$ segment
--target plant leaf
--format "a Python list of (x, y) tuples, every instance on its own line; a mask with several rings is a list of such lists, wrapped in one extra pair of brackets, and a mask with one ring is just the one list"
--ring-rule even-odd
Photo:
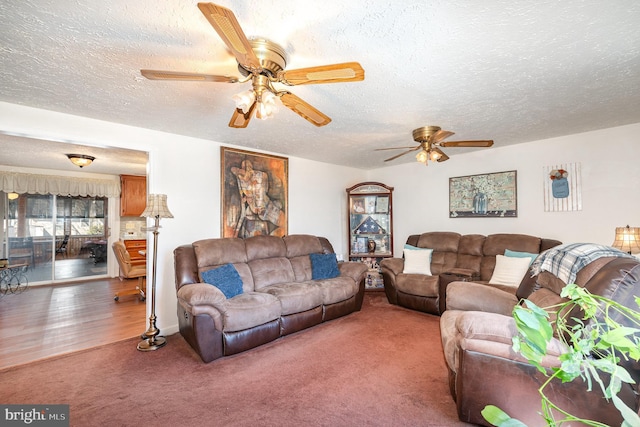
[(481, 412), (481, 413), (485, 420), (486, 420), (493, 425), (499, 427), (528, 427), (523, 423), (521, 421), (511, 417), (505, 412), (499, 408), (493, 405), (487, 405)]
[(632, 410), (616, 395), (612, 396), (612, 400), (615, 406), (619, 411), (623, 417), (625, 421), (624, 420), (623, 426), (627, 425), (630, 426), (636, 426), (640, 425), (640, 417), (637, 413)]

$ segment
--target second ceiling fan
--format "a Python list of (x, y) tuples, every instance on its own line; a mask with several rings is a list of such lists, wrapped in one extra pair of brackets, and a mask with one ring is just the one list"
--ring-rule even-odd
[(198, 7), (236, 58), (239, 71), (245, 78), (229, 76), (143, 69), (140, 74), (149, 79), (157, 80), (200, 81), (234, 83), (252, 82), (252, 89), (235, 95), (236, 108), (229, 123), (229, 127), (246, 128), (255, 110), (256, 117), (263, 119), (270, 117), (275, 109), (275, 101), (278, 97), (285, 106), (316, 126), (324, 126), (332, 120), (320, 111), (287, 90), (278, 90), (273, 84), (281, 84), (289, 86), (312, 84), (363, 81), (365, 72), (358, 62), (350, 62), (290, 70), (285, 70), (287, 59), (286, 53), (282, 47), (272, 41), (262, 38), (247, 38), (232, 11), (224, 7), (211, 3), (198, 3)]
[(433, 161), (442, 162), (450, 158), (439, 147), (491, 147), (493, 144), (493, 140), (450, 141), (446, 142), (443, 140), (455, 134), (454, 132), (442, 130), (439, 126), (428, 126), (419, 128), (413, 130), (413, 139), (420, 145), (408, 147), (397, 147), (376, 149), (375, 151), (381, 151), (401, 149), (409, 149), (385, 160), (385, 162), (394, 160), (408, 153), (420, 150), (416, 156), (417, 160), (427, 165), (429, 160)]

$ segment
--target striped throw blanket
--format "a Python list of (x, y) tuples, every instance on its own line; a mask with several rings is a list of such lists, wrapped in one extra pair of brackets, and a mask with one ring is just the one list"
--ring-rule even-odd
[(553, 274), (567, 284), (574, 283), (578, 272), (584, 267), (590, 263), (602, 257), (627, 257), (634, 258), (629, 254), (609, 246), (594, 244), (578, 243), (560, 245), (547, 250), (539, 255), (534, 262), (531, 268), (532, 275), (536, 275), (543, 271), (547, 271)]

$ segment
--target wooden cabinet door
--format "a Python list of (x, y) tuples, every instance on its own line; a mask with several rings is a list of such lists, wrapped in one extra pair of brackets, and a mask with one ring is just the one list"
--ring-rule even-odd
[(146, 187), (146, 176), (121, 175), (121, 216), (140, 216), (146, 207), (146, 200), (147, 196)]

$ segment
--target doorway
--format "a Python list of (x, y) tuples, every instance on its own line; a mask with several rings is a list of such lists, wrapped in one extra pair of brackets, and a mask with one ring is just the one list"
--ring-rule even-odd
[(91, 278), (106, 277), (107, 273), (108, 211), (108, 199), (103, 197), (61, 196), (53, 194), (33, 194), (1, 193), (3, 206), (2, 247), (1, 255), (11, 266), (23, 266), (24, 274), (29, 284), (51, 283), (83, 278)]

